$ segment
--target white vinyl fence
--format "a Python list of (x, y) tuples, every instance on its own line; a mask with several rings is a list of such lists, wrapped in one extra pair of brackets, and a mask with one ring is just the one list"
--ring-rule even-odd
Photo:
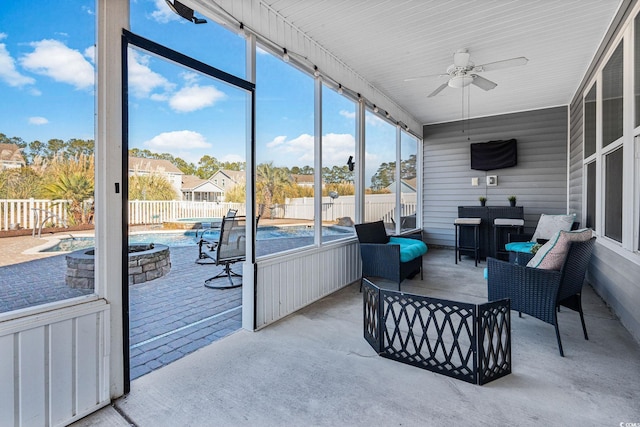
[(23, 228), (32, 229), (40, 226), (40, 223), (36, 224), (36, 220), (40, 222), (44, 220), (49, 224), (53, 226), (65, 226), (68, 218), (67, 209), (68, 202), (63, 200), (19, 199), (2, 199), (0, 202), (0, 230), (14, 230)]
[[(237, 203), (226, 203), (175, 201), (143, 201), (135, 200), (129, 202), (129, 221), (130, 225), (147, 224), (160, 224), (164, 222), (182, 218), (219, 218), (225, 215), (229, 209), (237, 209), (239, 215), (245, 215), (245, 205)], [(63, 227), (68, 225), (67, 201), (62, 200), (14, 199), (1, 199), (0, 204), (0, 230), (33, 229), (38, 229), (41, 225), (59, 227)]]
[[(164, 222), (188, 218), (220, 218), (225, 215), (229, 209), (236, 209), (239, 215), (245, 215), (245, 205), (240, 203), (224, 203), (197, 201), (148, 201), (134, 200), (129, 202), (129, 225), (160, 224)], [(2, 199), (0, 203), (0, 230), (27, 229), (36, 229), (42, 225), (62, 227), (68, 225), (67, 201), (30, 199), (23, 200), (11, 199)], [(395, 217), (395, 194), (378, 194), (365, 196), (365, 222), (375, 221), (381, 219), (388, 223)], [(269, 210), (272, 218), (303, 219), (314, 220), (314, 207), (313, 198), (297, 198), (287, 199), (287, 203), (273, 206)], [(355, 204), (353, 196), (342, 196), (336, 199), (324, 197), (322, 207), (323, 221), (333, 221), (343, 217), (355, 218)], [(401, 216), (408, 216), (416, 213), (416, 194), (403, 194), (401, 208)]]
[[(392, 223), (392, 219), (395, 219), (396, 205), (395, 194), (369, 194), (365, 196), (364, 222), (369, 222), (376, 221), (381, 219), (385, 222)], [(273, 217), (282, 218), (296, 218), (313, 220), (314, 215), (314, 209), (313, 198), (297, 198), (295, 199), (287, 199), (286, 204), (281, 205), (277, 205), (272, 209)], [(328, 197), (323, 197), (322, 211), (323, 221), (334, 221), (339, 218), (348, 217), (355, 220), (355, 200), (354, 196), (342, 196), (333, 200)], [(401, 201), (401, 216), (407, 216), (415, 214), (417, 210), (416, 196), (415, 193), (403, 194)]]
[(226, 215), (227, 211), (231, 209), (237, 210), (237, 215), (245, 215), (245, 204), (237, 203), (223, 203), (199, 201), (145, 201), (135, 200), (129, 202), (129, 224), (133, 225), (146, 224), (160, 224), (164, 222), (188, 218), (221, 218)]

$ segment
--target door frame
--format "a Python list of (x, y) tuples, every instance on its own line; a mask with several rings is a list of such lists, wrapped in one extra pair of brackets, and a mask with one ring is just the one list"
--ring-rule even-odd
[[(247, 159), (246, 166), (247, 174), (253, 178), (255, 166), (255, 84), (190, 57), (179, 52), (123, 29), (122, 34), (122, 177), (121, 195), (122, 199), (122, 275), (121, 279), (122, 305), (123, 361), (124, 389), (125, 394), (130, 392), (129, 311), (128, 264), (128, 175), (128, 154), (129, 144), (128, 131), (129, 127), (128, 92), (128, 49), (130, 45), (148, 52), (154, 55), (203, 74), (246, 92), (249, 96), (247, 110), (250, 117), (247, 123), (247, 133), (248, 137), (246, 153)], [(252, 243), (247, 259), (255, 268), (255, 236), (256, 230), (255, 221), (247, 221), (247, 235)], [(252, 185), (246, 188), (252, 194), (247, 194), (246, 200), (251, 206), (255, 206), (255, 192)], [(243, 307), (244, 301), (248, 296), (243, 291)], [(254, 300), (246, 306), (255, 306)], [(255, 292), (251, 297), (255, 300)]]

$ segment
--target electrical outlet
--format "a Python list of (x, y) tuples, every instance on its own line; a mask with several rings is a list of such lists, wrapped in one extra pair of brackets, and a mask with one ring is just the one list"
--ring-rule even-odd
[(479, 185), (479, 181), (478, 177), (473, 177), (471, 180), (471, 185), (473, 186), (477, 186)]
[(489, 186), (497, 186), (498, 184), (498, 178), (496, 175), (486, 176), (486, 185)]

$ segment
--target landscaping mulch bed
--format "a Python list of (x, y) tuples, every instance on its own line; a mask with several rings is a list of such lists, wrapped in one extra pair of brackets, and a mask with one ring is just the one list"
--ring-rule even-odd
[[(83, 224), (81, 225), (71, 226), (66, 228), (62, 227), (58, 227), (42, 228), (42, 235), (57, 233), (63, 232), (94, 230), (94, 224)], [(33, 229), (28, 229), (24, 229), (12, 230), (4, 230), (0, 231), (0, 238), (5, 237), (29, 236), (33, 234)]]

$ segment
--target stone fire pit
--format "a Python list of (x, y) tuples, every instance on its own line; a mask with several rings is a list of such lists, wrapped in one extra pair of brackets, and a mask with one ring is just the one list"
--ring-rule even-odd
[[(155, 279), (163, 276), (169, 272), (171, 267), (169, 247), (165, 245), (152, 243), (150, 244), (138, 244), (129, 246), (128, 279), (128, 285), (141, 283)], [(94, 248), (88, 248), (72, 252), (66, 256), (67, 267), (66, 278), (66, 283), (70, 288), (89, 289), (94, 289)]]

